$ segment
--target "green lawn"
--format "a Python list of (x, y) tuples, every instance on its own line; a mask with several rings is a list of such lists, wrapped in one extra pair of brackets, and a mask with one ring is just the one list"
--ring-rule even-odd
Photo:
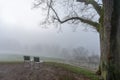
[(77, 74), (81, 74), (91, 79), (92, 80), (99, 80), (99, 78), (94, 72), (87, 70), (84, 69), (79, 67), (74, 66), (67, 64), (62, 63), (50, 62), (45, 62), (45, 64), (47, 64), (57, 67), (61, 67), (72, 72)]
[(0, 61), (0, 64), (22, 64), (24, 62), (22, 61)]
[[(100, 80), (98, 79), (98, 76), (95, 75), (95, 72), (92, 72), (93, 71), (87, 70), (79, 67), (73, 66), (68, 64), (64, 64), (64, 63), (58, 63), (60, 61), (64, 62), (64, 60), (61, 59), (58, 59), (58, 58), (47, 58), (47, 57), (40, 57), (43, 61), (45, 61), (45, 64), (49, 64), (49, 65), (56, 66), (56, 67), (61, 67), (64, 68), (65, 70), (68, 70), (74, 73), (76, 73), (76, 74), (81, 74), (91, 79), (91, 80)], [(23, 57), (22, 56), (19, 57), (20, 56), (16, 57), (16, 56), (12, 56), (12, 58), (7, 58), (12, 60), (5, 60), (5, 61), (4, 60), (0, 60), (0, 63), (4, 64), (4, 63), (9, 63), (12, 64), (13, 63), (14, 64), (14, 63), (20, 63), (23, 62)], [(15, 57), (13, 58), (13, 57)], [(14, 60), (13, 59), (14, 59)]]

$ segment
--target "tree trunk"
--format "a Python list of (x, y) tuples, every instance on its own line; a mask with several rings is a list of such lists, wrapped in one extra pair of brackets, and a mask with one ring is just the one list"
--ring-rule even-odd
[(101, 23), (102, 26), (100, 30), (100, 35), (101, 51), (101, 60), (100, 64), (101, 74), (104, 79), (105, 80), (118, 80), (120, 79), (119, 75), (120, 77), (120, 68), (119, 70), (120, 64), (120, 9), (119, 11), (120, 5), (120, 0), (103, 0), (104, 8), (104, 17), (102, 19), (103, 21)]
[(110, 53), (112, 57), (110, 63), (110, 69), (111, 67), (113, 74), (112, 72), (113, 75), (111, 77), (111, 74), (110, 74), (110, 78), (113, 76), (113, 77), (114, 78), (109, 80), (120, 80), (120, 0), (114, 0), (113, 13), (112, 14), (111, 27), (112, 25), (111, 30), (110, 41), (111, 45), (110, 43), (110, 49), (111, 47)]

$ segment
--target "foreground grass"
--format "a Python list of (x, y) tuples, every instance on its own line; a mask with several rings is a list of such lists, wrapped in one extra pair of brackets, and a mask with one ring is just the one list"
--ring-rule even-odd
[(0, 61), (0, 64), (18, 64), (23, 63), (23, 61)]
[[(95, 72), (93, 72), (89, 70), (88, 70), (78, 67), (67, 64), (55, 62), (43, 62), (46, 64), (57, 67), (60, 67), (64, 69), (72, 72), (79, 75), (80, 74), (81, 75), (85, 75), (83, 76), (87, 77), (92, 80), (99, 80), (99, 78), (100, 77), (96, 76)], [(22, 61), (18, 61), (10, 62), (12, 61), (8, 62), (10, 61), (6, 62), (0, 62), (0, 64), (13, 64), (24, 63)], [(70, 80), (72, 79), (68, 79), (65, 77), (66, 79), (63, 80)], [(62, 80), (62, 79), (61, 78), (61, 80)]]
[(64, 68), (66, 70), (68, 70), (76, 74), (85, 75), (83, 76), (87, 77), (92, 80), (99, 80), (99, 77), (97, 76), (96, 75), (94, 72), (87, 70), (84, 69), (79, 67), (74, 66), (67, 64), (62, 63), (50, 62), (45, 62), (45, 64), (52, 65), (52, 66)]

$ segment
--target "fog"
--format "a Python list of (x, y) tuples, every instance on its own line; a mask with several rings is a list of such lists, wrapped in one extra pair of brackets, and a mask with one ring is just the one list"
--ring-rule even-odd
[(31, 9), (31, 6), (33, 1), (31, 0), (4, 0), (0, 1), (0, 54), (23, 54), (43, 56), (50, 57), (63, 57), (64, 54), (64, 57), (66, 53), (63, 54), (63, 50), (67, 50), (67, 54), (72, 54), (73, 49), (75, 49), (79, 47), (84, 47), (87, 51), (88, 49), (88, 54), (100, 54), (99, 36), (98, 32), (91, 27), (87, 25), (81, 23), (77, 29), (75, 30), (77, 31), (73, 31), (73, 26), (76, 26), (74, 25), (68, 24), (66, 23), (61, 25), (62, 27), (61, 32), (59, 29), (52, 25), (47, 25), (47, 28), (43, 28), (39, 23), (42, 19), (42, 17), (40, 14), (43, 12), (39, 9)]

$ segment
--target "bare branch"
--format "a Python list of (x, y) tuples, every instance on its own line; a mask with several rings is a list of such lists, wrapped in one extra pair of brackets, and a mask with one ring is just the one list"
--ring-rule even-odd
[(99, 15), (101, 14), (101, 6), (99, 6), (99, 5), (96, 1), (92, 0), (76, 0), (79, 2), (84, 2), (87, 6), (89, 4), (93, 5), (94, 8)]
[[(50, 7), (48, 7), (47, 15), (46, 20), (49, 19), (50, 9)], [(49, 1), (47, 1), (47, 6), (51, 5), (52, 1), (53, 0), (51, 0), (49, 4)]]
[[(79, 21), (87, 24), (93, 26), (94, 28), (98, 30), (99, 23), (90, 20), (85, 18), (79, 17), (76, 12), (74, 12), (75, 13), (75, 16), (69, 16), (68, 17), (62, 20), (60, 18), (57, 12), (56, 11), (53, 7), (52, 3), (53, 3), (53, 0), (49, 0), (49, 2), (47, 1), (48, 10), (47, 10), (47, 16), (44, 23), (46, 23), (47, 21), (49, 21), (48, 19), (49, 19), (49, 16), (50, 16), (50, 12), (52, 10), (54, 14), (54, 16), (52, 16), (52, 18), (62, 24), (62, 23), (68, 22), (68, 21), (73, 21), (73, 24), (75, 21)], [(89, 4), (89, 3), (87, 3), (88, 2), (87, 0), (78, 0), (81, 1), (81, 2), (84, 1), (86, 4)], [(86, 3), (85, 1), (87, 1)], [(92, 1), (91, 4), (92, 4)], [(93, 0), (92, 0), (94, 2)], [(90, 0), (89, 0), (90, 1)], [(97, 3), (96, 4), (97, 4)]]
[(71, 20), (78, 20), (84, 23), (86, 23), (96, 28), (97, 29), (99, 25), (97, 22), (94, 22), (90, 20), (85, 19), (78, 17), (74, 17), (68, 18), (64, 20), (61, 20), (58, 15), (54, 8), (51, 6), (50, 6), (52, 10), (55, 14), (57, 18), (53, 18), (55, 19), (61, 23), (64, 23)]

